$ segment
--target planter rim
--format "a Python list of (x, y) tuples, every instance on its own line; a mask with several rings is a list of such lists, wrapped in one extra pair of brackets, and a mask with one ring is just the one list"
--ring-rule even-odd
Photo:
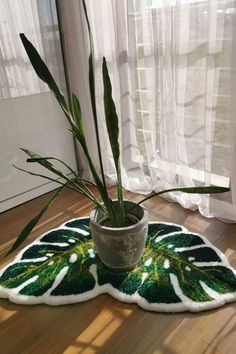
[[(98, 228), (102, 228), (103, 230), (110, 231), (118, 231), (131, 230), (138, 227), (139, 225), (143, 223), (143, 219), (147, 217), (148, 212), (145, 207), (141, 204), (137, 205), (136, 204), (136, 203), (129, 200), (124, 200), (124, 202), (127, 202), (136, 205), (136, 207), (139, 208), (143, 209), (143, 217), (136, 223), (130, 226), (120, 227), (112, 227), (104, 226), (97, 222), (96, 222), (94, 217), (96, 212), (99, 208), (100, 207), (96, 207), (91, 211), (90, 216), (90, 222), (91, 222)], [(112, 200), (115, 201), (117, 201), (117, 199)]]

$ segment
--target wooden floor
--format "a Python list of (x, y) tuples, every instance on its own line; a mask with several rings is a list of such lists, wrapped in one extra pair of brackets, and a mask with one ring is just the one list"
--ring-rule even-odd
[[(172, 354), (232, 354), (236, 353), (236, 304), (231, 304), (218, 309), (196, 314), (191, 313), (171, 314), (166, 314), (147, 312), (132, 304), (121, 303), (107, 295), (101, 295), (95, 299), (79, 304), (57, 307), (50, 307), (45, 305), (29, 306), (16, 305), (0, 298), (0, 354), (10, 354), (32, 353), (37, 354), (82, 353), (125, 354), (151, 354), (155, 353)], [(207, 219), (196, 213), (185, 210), (175, 203), (169, 203), (160, 198), (156, 198), (146, 202), (146, 206), (150, 213), (150, 219), (177, 223), (186, 226), (189, 230), (204, 234), (211, 242), (225, 253), (234, 267), (236, 267), (236, 225), (226, 224), (214, 219)], [(75, 217), (88, 215), (92, 205), (79, 195), (72, 191), (65, 191), (35, 229), (30, 240), (32, 240), (43, 232), (59, 225), (67, 220)], [(1, 237), (0, 256), (4, 255), (24, 225), (30, 220), (49, 198), (50, 193), (4, 213), (0, 214), (0, 227)], [(1, 266), (8, 262), (11, 257), (1, 258)], [(127, 199), (133, 198), (132, 193), (127, 193)], [(135, 195), (135, 200), (140, 200), (141, 196)]]

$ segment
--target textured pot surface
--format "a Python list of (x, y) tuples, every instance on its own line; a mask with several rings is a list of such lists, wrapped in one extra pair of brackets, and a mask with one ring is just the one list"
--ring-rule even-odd
[[(102, 262), (109, 268), (115, 271), (126, 271), (135, 267), (141, 259), (145, 245), (148, 229), (148, 212), (141, 206), (136, 206), (132, 211), (132, 215), (140, 221), (130, 226), (119, 228), (115, 228), (104, 226), (100, 223), (104, 220), (105, 215), (103, 211), (97, 208), (92, 211), (90, 215), (90, 224), (91, 234), (93, 239), (99, 256)], [(125, 210), (128, 211), (136, 204), (129, 201), (125, 201)]]

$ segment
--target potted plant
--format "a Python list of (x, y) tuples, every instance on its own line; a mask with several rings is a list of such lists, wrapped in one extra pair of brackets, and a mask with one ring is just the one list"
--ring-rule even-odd
[[(148, 227), (148, 221), (147, 212), (141, 204), (150, 198), (167, 192), (178, 191), (189, 193), (222, 193), (230, 190), (229, 188), (210, 186), (182, 188), (175, 188), (153, 193), (138, 203), (134, 203), (123, 199), (122, 178), (120, 160), (119, 133), (119, 122), (114, 102), (112, 98), (112, 89), (105, 57), (102, 66), (104, 93), (104, 105), (106, 125), (117, 175), (117, 200), (112, 200), (107, 189), (101, 154), (96, 107), (95, 86), (92, 49), (89, 59), (89, 84), (94, 123), (96, 135), (100, 168), (100, 173), (96, 168), (89, 152), (89, 148), (84, 134), (83, 121), (79, 101), (76, 95), (72, 93), (69, 105), (47, 67), (37, 51), (24, 34), (20, 34), (22, 42), (30, 60), (39, 78), (45, 82), (56, 98), (64, 113), (70, 127), (70, 131), (81, 146), (86, 158), (94, 180), (93, 182), (84, 179), (71, 169), (66, 162), (54, 157), (43, 157), (26, 149), (22, 149), (28, 156), (27, 163), (38, 163), (55, 174), (55, 178), (37, 174), (14, 166), (20, 170), (57, 182), (61, 186), (47, 204), (34, 219), (27, 224), (18, 237), (8, 254), (15, 250), (28, 236), (41, 217), (52, 204), (65, 187), (72, 189), (87, 197), (95, 204), (96, 208), (91, 212), (90, 221), (91, 232), (98, 254), (105, 265), (115, 271), (124, 271), (134, 268), (141, 258), (145, 245)], [(55, 161), (59, 162), (67, 168), (70, 176), (64, 173), (52, 163)], [(93, 47), (91, 33), (85, 5), (83, 1), (85, 15), (88, 28), (91, 48)], [(99, 200), (91, 190), (91, 185), (96, 187), (100, 195)]]

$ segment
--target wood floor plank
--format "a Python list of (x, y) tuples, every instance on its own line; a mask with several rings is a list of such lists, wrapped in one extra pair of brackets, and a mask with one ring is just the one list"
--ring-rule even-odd
[[(66, 306), (52, 307), (44, 305), (30, 306), (15, 305), (6, 300), (0, 299), (0, 353), (9, 354), (48, 354), (75, 353), (92, 354), (96, 353), (111, 354), (234, 354), (236, 346), (236, 304), (230, 304), (222, 308), (201, 313), (164, 314), (144, 311), (136, 305), (121, 303), (107, 295), (102, 295), (94, 299), (83, 303)], [(186, 226), (189, 230), (203, 234), (229, 257), (232, 265), (236, 268), (236, 224), (225, 224), (216, 219), (206, 219), (198, 213), (185, 210), (180, 206), (174, 203), (170, 203), (160, 198), (154, 198), (145, 204), (150, 214), (150, 220), (158, 220), (176, 223)], [(0, 247), (1, 266), (7, 263), (13, 256), (3, 257), (24, 225), (37, 213), (50, 197), (50, 193), (1, 214), (0, 219), (1, 240)], [(93, 206), (84, 198), (72, 191), (64, 191), (54, 205), (42, 219), (30, 237), (29, 242), (47, 230), (58, 226), (66, 220), (80, 216), (88, 215)], [(126, 198), (140, 200), (141, 196), (126, 192)], [(115, 195), (114, 187), (111, 191)]]

